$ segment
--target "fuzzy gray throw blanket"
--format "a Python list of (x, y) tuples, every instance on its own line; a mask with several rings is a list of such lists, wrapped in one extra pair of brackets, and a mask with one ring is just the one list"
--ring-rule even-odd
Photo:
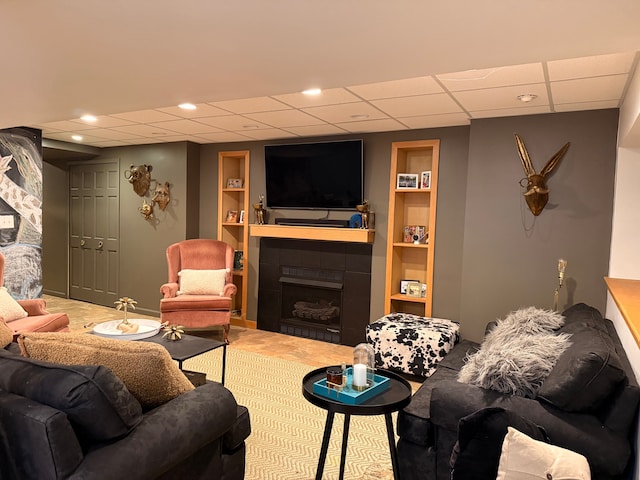
[(486, 336), (479, 350), (467, 358), (465, 364), (459, 372), (458, 381), (505, 393), (531, 398), (535, 397), (538, 390), (555, 365), (559, 357), (570, 344), (570, 335), (554, 333), (564, 324), (564, 318), (556, 312), (530, 307), (526, 307), (510, 313), (506, 318), (497, 321), (497, 325)]

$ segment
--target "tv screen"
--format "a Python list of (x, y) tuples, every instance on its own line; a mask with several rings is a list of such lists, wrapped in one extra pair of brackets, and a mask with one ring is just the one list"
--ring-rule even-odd
[(274, 209), (323, 209), (350, 210), (363, 201), (363, 140), (350, 140), (329, 142), (279, 145), (265, 145), (266, 202), (267, 206)]

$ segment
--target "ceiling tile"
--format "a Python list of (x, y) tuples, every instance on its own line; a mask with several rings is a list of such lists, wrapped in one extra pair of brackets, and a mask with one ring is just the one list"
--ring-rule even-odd
[(376, 120), (372, 120), (343, 123), (338, 123), (337, 125), (347, 131), (353, 133), (381, 132), (386, 131), (406, 130), (408, 128), (394, 119), (380, 119)]
[(398, 118), (399, 121), (411, 129), (431, 128), (449, 126), (468, 125), (470, 122), (468, 115), (465, 113), (453, 113), (451, 114), (415, 116)]
[(105, 140), (103, 141), (97, 141), (92, 143), (91, 145), (97, 147), (103, 148), (112, 147), (116, 147), (129, 145), (129, 143), (116, 140)]
[(272, 97), (294, 107), (298, 108), (329, 105), (354, 102), (360, 101), (360, 99), (345, 89), (341, 88), (331, 89), (323, 90), (320, 95), (307, 95), (300, 92), (291, 94), (277, 95)]
[(432, 114), (440, 114), (461, 112), (462, 110), (448, 94), (435, 94), (431, 95), (427, 95), (378, 100), (371, 101), (372, 104), (393, 117), (402, 117), (423, 115), (427, 113)]
[(279, 129), (273, 128), (271, 129), (259, 129), (243, 132), (243, 134), (248, 136), (256, 140), (264, 140), (282, 138), (294, 138), (298, 136), (290, 132)]
[(104, 141), (106, 139), (98, 137), (89, 135), (84, 133), (78, 134), (82, 136), (82, 141), (77, 141), (71, 138), (74, 133), (68, 132), (63, 132), (61, 133), (54, 133), (47, 136), (47, 138), (57, 140), (74, 143), (75, 144), (90, 145), (94, 142), (100, 141)]
[(554, 104), (589, 102), (596, 101), (619, 99), (624, 89), (627, 79), (627, 75), (613, 75), (615, 76), (595, 77), (573, 80), (568, 80), (556, 82), (551, 82), (551, 92)]
[(234, 142), (247, 141), (252, 140), (248, 137), (234, 132), (221, 132), (215, 133), (200, 134), (196, 136), (213, 143)]
[(361, 97), (367, 100), (389, 98), (421, 95), (441, 93), (445, 90), (437, 83), (433, 77), (426, 76), (416, 78), (352, 86), (347, 88)]
[(263, 124), (255, 120), (239, 115), (226, 115), (228, 116), (211, 117), (201, 118), (197, 120), (199, 122), (216, 127), (220, 129), (234, 131), (240, 131), (249, 128), (270, 128), (272, 125)]
[(471, 70), (463, 72), (437, 75), (437, 77), (448, 90), (454, 92), (460, 91), (492, 88), (513, 85), (520, 85), (537, 83), (541, 83), (545, 81), (542, 63), (527, 64), (478, 70)]
[(91, 130), (91, 135), (97, 137), (105, 139), (114, 140), (125, 140), (137, 138), (140, 138), (140, 136), (135, 134), (122, 132), (115, 130), (104, 128), (100, 128)]
[[(496, 110), (502, 109), (523, 107), (528, 105), (533, 106), (548, 105), (549, 103), (545, 84), (535, 84), (531, 85), (524, 85), (478, 90), (462, 91), (451, 93), (467, 111)], [(518, 100), (517, 96), (524, 93), (537, 95), (537, 98), (532, 101), (530, 105), (522, 102)]]
[(128, 112), (110, 115), (113, 117), (126, 120), (137, 123), (150, 123), (163, 121), (176, 120), (178, 117), (156, 110), (144, 110), (140, 111)]
[(76, 119), (72, 121), (89, 126), (92, 128), (109, 128), (117, 126), (121, 126), (133, 124), (134, 122), (120, 118), (113, 117), (111, 116), (104, 115), (100, 116), (97, 116), (95, 122), (88, 122), (81, 119)]
[(306, 108), (302, 110), (329, 123), (337, 123), (354, 121), (354, 116), (366, 116), (368, 120), (380, 119), (388, 117), (385, 114), (371, 105), (365, 102), (358, 102), (354, 103)]
[(635, 52), (595, 56), (546, 62), (550, 81), (554, 81), (572, 79), (628, 73), (632, 67), (635, 56)]
[(496, 110), (497, 109), (489, 110), (480, 110), (471, 112), (472, 118), (495, 118), (513, 116), (530, 115), (547, 113), (551, 113), (551, 107), (548, 105), (531, 105), (515, 108), (508, 108)]
[(245, 116), (253, 120), (276, 127), (288, 127), (303, 126), (316, 125), (324, 123), (323, 121), (310, 115), (298, 110), (287, 110), (285, 111), (268, 112), (247, 114)]
[(217, 131), (218, 129), (212, 126), (186, 119), (176, 120), (164, 122), (153, 123), (149, 125), (151, 126), (185, 134), (197, 134)]
[(92, 129), (97, 127), (94, 125), (88, 125), (83, 123), (79, 123), (75, 121), (58, 121), (56, 122), (52, 122), (41, 124), (42, 130), (53, 131), (80, 131)]
[(285, 129), (291, 132), (296, 135), (303, 137), (309, 136), (310, 137), (314, 136), (333, 135), (338, 135), (348, 133), (334, 125), (328, 124), (323, 124), (321, 125), (306, 126), (294, 127), (289, 127)]
[(184, 118), (197, 118), (210, 116), (229, 115), (228, 111), (218, 108), (207, 103), (198, 103), (200, 104), (195, 104), (197, 108), (194, 110), (186, 110), (176, 106), (155, 109), (165, 113)]
[(618, 100), (610, 100), (608, 101), (598, 101), (592, 102), (576, 103), (556, 104), (554, 110), (558, 112), (593, 110), (614, 108), (618, 108)]
[(270, 97), (257, 97), (253, 98), (215, 102), (210, 104), (212, 105), (231, 112), (239, 114), (259, 112), (283, 110), (290, 109), (291, 107)]
[(152, 127), (151, 125), (141, 124), (136, 124), (132, 125), (118, 127), (114, 127), (114, 130), (126, 133), (128, 133), (145, 137), (152, 137), (150, 138), (167, 136), (171, 135), (175, 135), (175, 132), (163, 129), (159, 127)]

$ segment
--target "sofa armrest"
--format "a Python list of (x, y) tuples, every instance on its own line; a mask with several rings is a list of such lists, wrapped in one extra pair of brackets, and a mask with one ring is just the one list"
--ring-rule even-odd
[(162, 285), (160, 289), (160, 291), (163, 296), (163, 298), (171, 298), (176, 297), (179, 287), (178, 283), (172, 282), (171, 283), (167, 283)]
[(600, 420), (595, 415), (565, 412), (554, 407), (535, 400), (506, 394), (450, 380), (445, 380), (432, 389), (430, 411), (432, 424), (437, 428), (457, 432), (458, 422), (461, 418), (486, 407), (500, 407), (513, 412), (537, 424), (546, 430), (552, 444), (580, 453), (587, 458), (594, 472), (599, 472), (612, 476), (620, 475), (624, 470), (630, 457), (631, 448), (627, 439), (616, 434), (602, 425)]
[(46, 301), (43, 299), (26, 299), (24, 300), (17, 300), (17, 301), (27, 313), (29, 316), (33, 316), (46, 315), (50, 313), (46, 309)]
[(129, 479), (148, 478), (156, 478), (209, 444), (216, 441), (222, 442), (223, 435), (233, 427), (237, 416), (237, 404), (231, 392), (217, 382), (209, 382), (177, 397), (145, 414), (142, 422), (127, 436), (116, 442), (95, 448), (87, 453), (83, 462), (70, 478), (75, 479), (125, 478)]

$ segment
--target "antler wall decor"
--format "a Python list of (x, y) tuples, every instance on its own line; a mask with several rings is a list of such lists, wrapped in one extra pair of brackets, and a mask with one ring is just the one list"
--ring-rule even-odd
[[(539, 173), (536, 173), (523, 141), (516, 132), (515, 137), (519, 155), (527, 178), (526, 190), (523, 195), (529, 208), (534, 216), (538, 216), (542, 211), (547, 203), (549, 196), (549, 190), (546, 182), (546, 178), (559, 163), (568, 150), (571, 142), (568, 142), (552, 157), (548, 161)], [(525, 179), (521, 179), (520, 184), (524, 187), (523, 183)]]

